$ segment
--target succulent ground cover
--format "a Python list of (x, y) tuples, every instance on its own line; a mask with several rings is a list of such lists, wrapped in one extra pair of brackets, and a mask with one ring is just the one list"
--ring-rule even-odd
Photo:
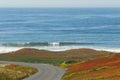
[(0, 80), (20, 80), (33, 74), (37, 72), (37, 69), (31, 67), (18, 65), (10, 64), (1, 64), (0, 62)]
[(109, 56), (96, 59), (87, 61), (82, 63), (76, 64), (69, 66), (66, 73), (62, 79), (63, 80), (120, 80), (120, 54), (118, 54), (120, 53)]

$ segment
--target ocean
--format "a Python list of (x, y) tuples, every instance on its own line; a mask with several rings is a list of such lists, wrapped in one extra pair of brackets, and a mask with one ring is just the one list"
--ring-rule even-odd
[(120, 51), (120, 8), (0, 8), (0, 53), (6, 53), (4, 52), (14, 51), (23, 48), (33, 48), (51, 50), (57, 51), (70, 49), (83, 48), (89, 48), (101, 50), (116, 51)]

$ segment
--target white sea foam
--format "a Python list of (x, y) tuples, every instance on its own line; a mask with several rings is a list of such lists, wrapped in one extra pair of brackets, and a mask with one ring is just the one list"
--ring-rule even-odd
[(23, 48), (21, 47), (6, 47), (0, 46), (0, 53), (5, 53), (15, 51)]
[(41, 50), (45, 50), (54, 51), (63, 51), (73, 49), (87, 48), (98, 50), (108, 51), (113, 52), (120, 52), (120, 48), (113, 48), (101, 47), (97, 47), (93, 46), (95, 47), (91, 46), (48, 46), (34, 47), (6, 47), (0, 46), (0, 53), (5, 53), (14, 51), (24, 48), (33, 48)]

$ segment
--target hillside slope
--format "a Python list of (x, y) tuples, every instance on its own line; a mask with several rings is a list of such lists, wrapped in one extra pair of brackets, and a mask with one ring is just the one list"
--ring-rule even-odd
[(67, 71), (65, 76), (64, 76), (62, 80), (120, 80), (120, 54), (118, 54), (120, 53), (109, 56), (96, 59), (87, 61), (83, 63), (79, 64), (75, 64), (69, 67)]
[(100, 57), (107, 56), (112, 54), (111, 52), (103, 51), (98, 51), (90, 49), (83, 49), (85, 48), (81, 49), (76, 49), (64, 51), (57, 51), (59, 52), (52, 51), (42, 50), (27, 48), (23, 48), (25, 49), (21, 49), (17, 51), (13, 52), (6, 53), (4, 54), (0, 54), (0, 60), (15, 61), (35, 62), (50, 63), (63, 63), (61, 62), (70, 60), (81, 61), (94, 59)]

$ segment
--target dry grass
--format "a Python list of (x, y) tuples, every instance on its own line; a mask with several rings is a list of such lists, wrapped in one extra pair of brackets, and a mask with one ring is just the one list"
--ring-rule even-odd
[(0, 64), (0, 80), (20, 80), (33, 74), (37, 72), (37, 69), (31, 67), (18, 65), (10, 64)]

